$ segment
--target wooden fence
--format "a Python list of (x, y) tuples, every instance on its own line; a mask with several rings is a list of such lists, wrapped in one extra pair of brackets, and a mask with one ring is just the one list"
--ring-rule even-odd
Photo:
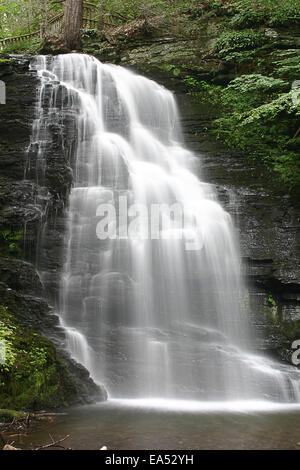
[[(60, 33), (62, 29), (64, 13), (62, 12), (55, 15), (48, 20), (47, 28), (45, 25), (41, 24), (39, 29), (29, 33), (17, 36), (0, 39), (0, 50), (4, 49), (8, 45), (25, 41), (29, 39), (37, 38), (41, 38), (47, 35), (56, 35)], [(98, 30), (99, 22), (99, 9), (97, 5), (89, 2), (83, 2), (83, 29)], [(123, 23), (127, 20), (118, 14), (105, 13), (101, 16), (100, 23), (106, 26), (117, 26)]]

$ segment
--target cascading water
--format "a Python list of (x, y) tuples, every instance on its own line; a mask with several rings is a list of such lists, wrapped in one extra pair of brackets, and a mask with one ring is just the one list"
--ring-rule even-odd
[[(233, 400), (266, 399), (281, 401), (298, 401), (298, 382), (293, 377), (293, 369), (252, 353), (250, 331), (243, 303), (244, 290), (241, 282), (239, 254), (230, 217), (218, 203), (211, 186), (200, 181), (192, 172), (199, 159), (182, 146), (177, 108), (172, 93), (156, 83), (118, 66), (103, 64), (91, 57), (79, 54), (69, 54), (50, 58), (38, 57), (32, 65), (42, 79), (38, 115), (34, 129), (34, 142), (39, 144), (39, 160), (42, 165), (45, 142), (44, 129), (61, 105), (74, 113), (78, 131), (74, 163), (74, 184), (69, 199), (67, 239), (64, 270), (61, 283), (61, 319), (67, 331), (68, 345), (74, 357), (88, 367), (93, 377), (105, 384), (112, 398), (158, 398), (179, 400)], [(45, 87), (52, 89), (48, 116), (42, 112)]]

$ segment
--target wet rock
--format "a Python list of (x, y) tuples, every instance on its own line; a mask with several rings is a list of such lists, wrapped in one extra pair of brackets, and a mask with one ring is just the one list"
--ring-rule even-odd
[[(290, 352), (283, 348), (291, 348), (293, 333), (297, 334), (298, 329), (295, 323), (295, 328), (289, 323), (298, 321), (300, 302), (300, 259), (299, 224), (300, 208), (291, 198), (282, 192), (275, 179), (271, 180), (266, 169), (258, 163), (241, 158), (238, 154), (227, 152), (223, 149), (221, 153), (208, 149), (209, 153), (202, 157), (202, 173), (207, 181), (214, 183), (221, 202), (232, 216), (239, 233), (241, 254), (243, 258), (245, 278), (248, 288), (248, 304), (250, 311), (251, 322), (256, 330), (256, 348), (260, 350), (267, 350), (270, 355), (278, 355), (285, 360), (290, 357)], [(203, 153), (203, 143), (199, 143), (198, 152)]]
[(17, 448), (11, 445), (7, 444), (3, 447), (2, 451), (3, 450), (5, 451), (9, 450), (8, 451), (14, 450), (12, 451), (18, 450), (22, 450), (19, 448)]
[[(67, 365), (75, 392), (68, 403), (85, 403), (106, 398), (106, 391), (92, 381), (88, 371), (71, 359), (64, 349), (65, 343), (64, 330), (60, 327), (59, 320), (55, 310), (48, 302), (56, 303), (54, 292), (58, 292), (59, 273), (62, 267), (61, 248), (65, 228), (64, 217), (65, 205), (72, 182), (71, 157), (76, 134), (73, 116), (63, 112), (57, 115), (57, 121), (64, 122), (63, 126), (54, 123), (49, 129), (47, 150), (44, 162), (38, 161), (38, 145), (29, 146), (33, 120), (35, 119), (35, 107), (39, 80), (34, 72), (29, 70), (30, 58), (17, 56), (6, 62), (0, 62), (0, 79), (5, 81), (7, 89), (7, 104), (0, 107), (0, 298), (0, 306), (4, 306), (22, 327), (51, 339)], [(41, 277), (36, 270), (36, 264), (41, 268)], [(56, 406), (65, 404), (58, 399)], [(43, 229), (46, 237), (40, 236)], [(42, 238), (44, 243), (40, 244)]]
[(14, 259), (10, 258), (0, 258), (0, 274), (1, 282), (7, 284), (11, 289), (25, 294), (34, 295), (42, 295), (43, 289), (40, 279), (35, 269), (32, 264), (23, 260)]

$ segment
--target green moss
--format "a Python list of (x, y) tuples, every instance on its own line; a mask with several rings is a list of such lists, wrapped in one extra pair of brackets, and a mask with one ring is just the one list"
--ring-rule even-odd
[(300, 50), (291, 50), (286, 52), (283, 59), (278, 60), (274, 60), (272, 65), (273, 65), (276, 75), (282, 78), (290, 80), (294, 80), (300, 76)]
[(236, 0), (238, 1), (231, 0), (231, 2), (234, 5), (235, 13), (230, 22), (231, 26), (237, 28), (253, 26), (261, 24), (267, 24), (271, 26), (280, 26), (293, 24), (298, 22), (300, 18), (299, 12), (300, 10), (300, 4), (299, 0), (262, 0), (258, 2), (251, 0)]
[(227, 56), (229, 52), (245, 50), (254, 49), (259, 47), (268, 42), (268, 38), (264, 34), (263, 32), (262, 32), (249, 29), (241, 31), (226, 31), (221, 34), (219, 38), (215, 40), (213, 46), (213, 50), (218, 53), (220, 57)]
[(164, 72), (170, 72), (176, 77), (180, 75), (181, 73), (181, 72), (180, 68), (176, 67), (175, 65), (169, 64), (163, 64), (157, 67)]
[(8, 54), (16, 54), (21, 53), (36, 54), (40, 53), (45, 41), (44, 39), (36, 38), (34, 39), (28, 40), (10, 44), (5, 47), (2, 52)]
[(221, 106), (221, 95), (222, 87), (220, 86), (211, 84), (203, 80), (197, 80), (196, 78), (186, 75), (182, 80), (186, 86), (188, 91), (188, 94), (192, 96), (199, 104), (204, 104), (214, 106)]
[(0, 342), (5, 348), (4, 360), (0, 365), (0, 402), (3, 407), (17, 409), (30, 409), (51, 408), (66, 405), (73, 399), (76, 393), (75, 386), (64, 363), (57, 353), (51, 341), (20, 325), (13, 315), (9, 313), (7, 307), (0, 306)]
[(226, 88), (222, 90), (221, 97), (223, 108), (221, 115), (214, 123), (217, 136), (227, 143), (229, 147), (242, 150), (260, 158), (277, 173), (281, 181), (285, 183), (287, 189), (294, 191), (300, 189), (300, 157), (296, 150), (296, 140), (294, 136), (299, 126), (299, 105), (295, 99), (294, 91), (284, 92), (290, 85), (282, 80), (255, 74), (237, 77)]
[(7, 257), (8, 256), (21, 256), (23, 252), (24, 230), (17, 228), (3, 228), (0, 231), (0, 255)]
[(281, 92), (289, 90), (291, 86), (282, 80), (264, 76), (260, 74), (250, 74), (248, 75), (244, 75), (233, 80), (230, 83), (222, 92), (222, 101), (227, 110), (235, 112), (245, 112), (272, 100), (273, 98), (278, 96), (278, 92)]
[(18, 420), (22, 419), (27, 415), (24, 413), (19, 411), (7, 409), (0, 409), (0, 422), (11, 422), (14, 420)]
[(284, 113), (287, 115), (299, 115), (299, 107), (293, 100), (294, 91), (290, 91), (289, 93), (282, 94), (277, 98), (268, 103), (262, 104), (262, 105), (247, 112), (243, 116), (243, 125), (248, 125), (253, 123), (256, 121), (267, 121), (276, 119), (280, 115)]

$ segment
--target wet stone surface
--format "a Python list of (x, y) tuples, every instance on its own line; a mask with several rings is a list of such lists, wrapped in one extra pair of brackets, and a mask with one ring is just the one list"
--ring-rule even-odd
[[(72, 378), (76, 385), (77, 393), (74, 402), (88, 403), (96, 399), (102, 399), (106, 396), (105, 392), (92, 381), (87, 370), (76, 362), (64, 351), (65, 337), (56, 312), (52, 306), (55, 300), (53, 293), (57, 288), (61, 264), (61, 240), (64, 229), (64, 216), (65, 204), (72, 181), (72, 174), (69, 158), (70, 147), (63, 144), (69, 140), (71, 148), (75, 138), (75, 132), (72, 116), (66, 115), (62, 126), (62, 115), (56, 115), (57, 122), (49, 130), (49, 143), (43, 164), (44, 170), (41, 174), (41, 163), (38, 157), (38, 149), (36, 145), (29, 146), (31, 140), (33, 123), (36, 116), (36, 104), (39, 82), (35, 72), (30, 70), (30, 57), (16, 56), (0, 64), (0, 79), (6, 83), (6, 104), (0, 106), (0, 305), (5, 306), (14, 315), (21, 325), (31, 329), (51, 339), (59, 350), (67, 365)], [(41, 274), (47, 258), (48, 277), (44, 283)], [(42, 231), (45, 231), (45, 246), (40, 244)]]
[[(245, 277), (249, 292), (249, 302), (253, 324), (265, 339), (257, 344), (258, 349), (276, 350), (279, 341), (270, 336), (268, 325), (270, 316), (281, 319), (294, 321), (300, 319), (300, 206), (282, 191), (275, 176), (267, 170), (265, 166), (258, 161), (223, 148), (221, 143), (207, 137), (203, 132), (203, 128), (209, 120), (211, 111), (208, 107), (199, 107), (186, 95), (178, 94), (178, 101), (183, 123), (184, 136), (189, 148), (193, 150), (199, 159), (197, 164), (200, 177), (205, 181), (214, 185), (219, 200), (232, 217), (238, 233)], [(270, 296), (276, 300), (269, 302)]]

